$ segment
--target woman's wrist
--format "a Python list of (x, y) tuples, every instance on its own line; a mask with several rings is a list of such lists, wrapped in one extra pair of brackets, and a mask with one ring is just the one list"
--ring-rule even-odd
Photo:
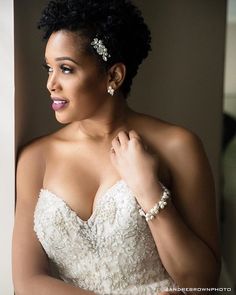
[(155, 204), (161, 200), (161, 197), (163, 193), (163, 189), (161, 186), (161, 185), (157, 179), (154, 180), (148, 184), (148, 182), (143, 189), (138, 192), (136, 196), (138, 202), (140, 206), (143, 210), (145, 212), (149, 211)]
[(167, 202), (171, 195), (170, 196), (170, 191), (161, 183), (159, 182), (163, 191), (162, 190), (162, 194), (160, 200), (153, 205), (146, 213), (141, 207), (139, 210), (140, 215), (144, 217), (145, 218), (147, 222), (154, 219), (160, 212), (161, 211), (167, 206)]

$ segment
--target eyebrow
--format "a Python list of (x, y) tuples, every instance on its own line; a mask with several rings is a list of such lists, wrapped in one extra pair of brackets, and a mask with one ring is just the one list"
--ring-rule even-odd
[[(69, 57), (65, 56), (61, 57), (55, 58), (55, 61), (62, 61), (67, 60), (71, 61), (76, 64), (79, 65), (78, 62), (77, 62), (73, 59)], [(47, 61), (47, 59), (45, 56), (45, 61)]]

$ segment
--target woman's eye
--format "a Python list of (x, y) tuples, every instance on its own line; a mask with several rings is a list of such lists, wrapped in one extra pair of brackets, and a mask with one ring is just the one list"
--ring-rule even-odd
[(44, 69), (49, 73), (53, 72), (53, 69), (48, 65), (47, 64), (43, 64)]
[(65, 74), (69, 74), (73, 72), (72, 69), (66, 66), (63, 65), (60, 67), (63, 73)]
[[(69, 74), (73, 72), (73, 70), (67, 66), (63, 65), (62, 66), (61, 64), (60, 69), (62, 72), (62, 73), (67, 74)], [(47, 64), (43, 64), (43, 66), (46, 70), (48, 73), (49, 74), (53, 72), (53, 68), (51, 67)]]

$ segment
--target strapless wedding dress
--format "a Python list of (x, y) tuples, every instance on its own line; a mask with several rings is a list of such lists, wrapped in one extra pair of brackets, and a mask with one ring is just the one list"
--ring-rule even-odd
[(34, 229), (38, 238), (50, 260), (57, 270), (60, 278), (66, 282), (87, 290), (93, 291), (97, 294), (118, 295), (156, 295), (158, 291), (177, 287), (162, 265), (155, 243), (146, 220), (140, 216), (136, 199), (124, 180), (120, 180), (107, 190), (98, 201), (93, 213), (87, 221), (83, 221), (68, 205), (61, 197), (46, 189), (41, 189), (34, 214)]

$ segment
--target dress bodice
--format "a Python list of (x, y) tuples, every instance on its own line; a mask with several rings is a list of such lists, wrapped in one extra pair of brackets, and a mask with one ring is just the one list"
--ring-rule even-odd
[(93, 291), (98, 294), (114, 295), (119, 294), (156, 295), (158, 291), (176, 286), (162, 265), (156, 246), (147, 222), (139, 215), (138, 204), (134, 195), (125, 182), (120, 180), (107, 190), (98, 201), (93, 213), (87, 221), (83, 221), (68, 205), (63, 199), (46, 189), (41, 189), (34, 215), (34, 229), (38, 238), (50, 260), (55, 266), (62, 280), (84, 289)]

